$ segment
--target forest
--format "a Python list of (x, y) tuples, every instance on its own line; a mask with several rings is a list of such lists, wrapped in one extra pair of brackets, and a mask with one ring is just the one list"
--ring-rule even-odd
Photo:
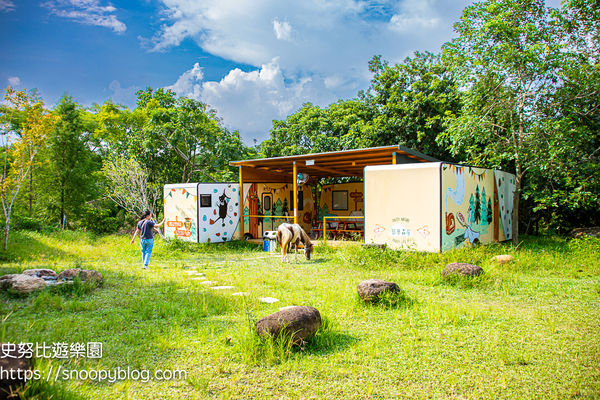
[(343, 99), (324, 107), (308, 103), (284, 119), (274, 121), (267, 141), (246, 145), (237, 131), (230, 131), (211, 106), (158, 87), (138, 91), (136, 105), (132, 108), (110, 101), (86, 107), (66, 93), (55, 106), (49, 109), (36, 91), (6, 88), (0, 108), (1, 160), (3, 164), (0, 186), (5, 244), (11, 229), (44, 230), (85, 230), (100, 234), (128, 231), (135, 216), (147, 207), (160, 214), (163, 184), (189, 182), (237, 181), (237, 171), (227, 164), (234, 160), (400, 144), (442, 160), (504, 170), (516, 174), (520, 231), (527, 234), (549, 232), (564, 233), (573, 228), (600, 225), (600, 1), (566, 0), (560, 9), (548, 8), (543, 0), (489, 0), (468, 6), (454, 26), (456, 37), (444, 44), (438, 53), (418, 51), (400, 63), (391, 63), (377, 54), (369, 61), (370, 85), (351, 99)]

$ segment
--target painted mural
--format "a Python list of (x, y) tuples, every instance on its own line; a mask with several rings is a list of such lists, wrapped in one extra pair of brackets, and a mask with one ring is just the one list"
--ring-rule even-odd
[(493, 222), (494, 174), (492, 170), (467, 166), (442, 163), (442, 170), (442, 251), (467, 244), (488, 243), (494, 241)]
[[(276, 230), (279, 225), (285, 221), (292, 222), (294, 218), (281, 218), (285, 216), (293, 217), (293, 185), (290, 183), (253, 183), (248, 189), (244, 204), (244, 219), (245, 233), (249, 233), (253, 238), (262, 238), (263, 232)], [(307, 232), (311, 232), (314, 213), (314, 204), (312, 192), (312, 187), (308, 185), (304, 185), (299, 188), (298, 200), (301, 205), (298, 211), (298, 222)], [(256, 215), (261, 217), (249, 217)]]
[(364, 216), (364, 187), (363, 182), (348, 182), (346, 183), (323, 185), (320, 195), (319, 204), (317, 211), (317, 216), (320, 221), (324, 216)]
[(499, 221), (501, 227), (500, 231), (499, 240), (508, 240), (512, 239), (512, 228), (513, 206), (515, 187), (515, 175), (498, 170), (494, 170), (494, 174), (496, 189), (498, 195)]
[(238, 227), (239, 221), (239, 185), (232, 183), (200, 183), (198, 186), (198, 218), (199, 224), (198, 237), (200, 242), (221, 242), (231, 240)]
[(186, 241), (197, 242), (198, 238), (197, 232), (198, 228), (197, 209), (197, 184), (183, 184), (179, 185), (165, 185), (163, 192), (163, 196), (165, 221), (165, 237), (176, 237)]

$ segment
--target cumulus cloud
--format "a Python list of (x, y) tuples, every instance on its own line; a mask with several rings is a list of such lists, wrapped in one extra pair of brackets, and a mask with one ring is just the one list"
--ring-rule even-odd
[(203, 73), (202, 69), (198, 63), (195, 63), (193, 68), (183, 73), (174, 84), (165, 88), (172, 90), (181, 96), (185, 96), (199, 100), (202, 94), (202, 87)]
[(440, 24), (441, 20), (437, 13), (435, 6), (436, 1), (430, 0), (406, 0), (400, 8), (400, 12), (392, 16), (390, 22), (390, 26), (397, 31), (404, 32), (417, 29), (430, 29), (435, 28)]
[(229, 128), (239, 130), (247, 141), (255, 138), (261, 140), (267, 137), (273, 119), (282, 119), (302, 106), (305, 102), (331, 102), (335, 100), (333, 95), (322, 92), (319, 88), (323, 86), (323, 80), (318, 77), (307, 77), (292, 79), (286, 79), (279, 65), (279, 59), (275, 59), (255, 70), (245, 72), (238, 68), (232, 70), (219, 81), (203, 81), (202, 70), (197, 62), (192, 69), (183, 73), (173, 85), (166, 87), (175, 91), (178, 95), (193, 98), (204, 102), (216, 109)]
[(116, 103), (127, 104), (131, 104), (135, 103), (136, 99), (136, 94), (141, 88), (137, 86), (133, 85), (128, 87), (121, 87), (120, 81), (114, 80), (109, 84), (108, 88), (112, 93), (109, 97)]
[(122, 33), (126, 31), (126, 25), (117, 19), (115, 13), (117, 9), (109, 3), (102, 5), (100, 0), (51, 0), (41, 4), (45, 7), (49, 9), (51, 14), (61, 17), (73, 20), (81, 24), (105, 27), (110, 29), (117, 33)]
[(273, 28), (276, 38), (280, 40), (289, 40), (291, 39), (292, 27), (287, 21), (281, 22), (276, 19), (273, 22)]
[(7, 80), (10, 86), (12, 87), (16, 87), (20, 85), (21, 83), (20, 78), (15, 76), (16, 77), (9, 77)]
[(0, 12), (10, 12), (15, 10), (17, 8), (12, 0), (0, 0)]
[(307, 0), (283, 3), (279, 0), (206, 0), (200, 1), (178, 0), (161, 0), (166, 24), (148, 41), (153, 51), (164, 51), (190, 38), (207, 53), (238, 63), (254, 66), (256, 70), (245, 72), (239, 69), (232, 70), (220, 81), (204, 82), (200, 65), (184, 72), (172, 86), (177, 91), (202, 100), (217, 108), (225, 122), (238, 129), (244, 137), (253, 136), (263, 139), (271, 126), (271, 120), (283, 118), (307, 101), (322, 106), (338, 99), (355, 96), (358, 90), (367, 88), (371, 77), (367, 62), (376, 54), (392, 62), (399, 62), (417, 50), (439, 51), (441, 44), (452, 37), (452, 23), (458, 19), (462, 10), (472, 0)]

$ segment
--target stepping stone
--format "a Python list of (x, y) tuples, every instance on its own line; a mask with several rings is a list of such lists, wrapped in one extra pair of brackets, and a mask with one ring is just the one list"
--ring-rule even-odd
[(193, 277), (195, 278), (191, 278), (191, 280), (203, 281), (207, 279), (204, 277)]
[(196, 271), (185, 271), (184, 270), (185, 274), (189, 275), (202, 276), (206, 275), (204, 273), (200, 273)]
[(266, 303), (271, 304), (279, 301), (278, 299), (271, 297), (262, 297), (264, 298), (259, 298), (259, 301), (263, 303)]
[(215, 281), (203, 281), (199, 283), (202, 283), (200, 284), (207, 285), (211, 285), (219, 283)]
[(236, 293), (231, 293), (232, 296), (247, 296), (250, 294), (246, 292), (234, 292)]
[(211, 289), (216, 290), (225, 290), (234, 289), (234, 286), (213, 286), (215, 287), (211, 287)]

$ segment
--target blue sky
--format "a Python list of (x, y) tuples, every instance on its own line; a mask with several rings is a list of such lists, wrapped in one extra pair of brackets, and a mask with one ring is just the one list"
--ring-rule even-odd
[(207, 103), (216, 109), (227, 128), (239, 130), (246, 143), (267, 138), (272, 119), (282, 119), (308, 102), (323, 106), (342, 98), (350, 98), (369, 85), (368, 60), (379, 53), (387, 60), (397, 63), (417, 50), (439, 51), (441, 44), (453, 38), (452, 26), (470, 0), (294, 0), (145, 0), (135, 1), (113, 0), (0, 0), (0, 85), (26, 89), (37, 88), (50, 107), (66, 92), (86, 106), (111, 99), (131, 107), (135, 105), (135, 91), (147, 87), (169, 87), (180, 95), (192, 97)]

